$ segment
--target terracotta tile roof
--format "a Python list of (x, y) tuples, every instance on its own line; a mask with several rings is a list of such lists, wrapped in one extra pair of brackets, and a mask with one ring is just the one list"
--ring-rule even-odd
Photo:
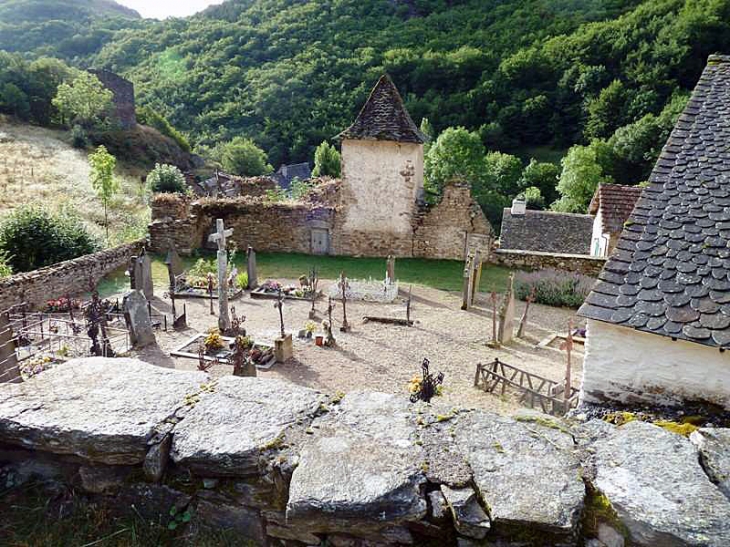
[(603, 184), (598, 187), (589, 207), (589, 213), (596, 215), (600, 208), (603, 227), (608, 233), (620, 233), (623, 229), (623, 225), (628, 219), (633, 210), (636, 203), (641, 195), (643, 188), (636, 186), (630, 186), (614, 184)]
[(503, 214), (500, 237), (500, 248), (507, 250), (521, 250), (570, 254), (589, 255), (592, 233), (593, 219), (590, 215), (531, 210), (527, 210), (524, 215), (512, 215), (510, 208), (505, 208)]
[(650, 185), (643, 191), (614, 251), (579, 314), (585, 317), (647, 332), (716, 347), (730, 347), (730, 57), (712, 55), (685, 109), (663, 149), (650, 178)]
[(424, 143), (429, 139), (420, 131), (411, 118), (396, 87), (388, 75), (383, 75), (374, 88), (354, 123), (347, 129), (337, 136), (342, 139), (365, 140), (379, 140), (415, 143)]

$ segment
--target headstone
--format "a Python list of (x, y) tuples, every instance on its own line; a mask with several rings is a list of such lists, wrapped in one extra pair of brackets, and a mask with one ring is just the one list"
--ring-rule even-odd
[(386, 273), (386, 277), (391, 283), (395, 281), (395, 258), (392, 254), (387, 258)]
[(130, 286), (132, 290), (139, 290), (143, 292), (145, 297), (150, 302), (154, 295), (151, 267), (151, 261), (148, 255), (143, 251), (142, 255), (131, 258), (130, 271)]
[(283, 363), (290, 359), (293, 355), (293, 342), (291, 333), (284, 336), (275, 340), (275, 346), (274, 350), (276, 362), (279, 363)]
[(123, 302), (124, 315), (130, 334), (131, 343), (136, 348), (141, 348), (151, 344), (156, 343), (148, 307), (148, 302), (143, 293), (138, 290), (128, 292), (124, 297)]
[(175, 278), (185, 272), (184, 271), (183, 264), (181, 259), (175, 248), (172, 245), (168, 251), (165, 263), (168, 267), (168, 271), (170, 278), (170, 283), (171, 287), (175, 287)]
[(230, 329), (231, 324), (228, 309), (228, 294), (226, 238), (234, 234), (232, 229), (225, 230), (223, 219), (217, 219), (216, 224), (216, 233), (209, 235), (209, 241), (217, 244), (218, 248), (217, 254), (219, 310), (218, 324), (221, 332), (224, 333)]
[(506, 344), (513, 338), (514, 332), (515, 304), (513, 283), (514, 279), (514, 275), (510, 274), (508, 289), (499, 312), (498, 341), (501, 344)]
[(4, 313), (0, 313), (0, 383), (17, 382), (21, 381), (15, 348), (15, 344), (10, 326), (8, 315)]
[(463, 273), (462, 300), (461, 310), (468, 310), (470, 307), (472, 302), (473, 280), (473, 254), (469, 253), (466, 258)]
[(256, 257), (256, 253), (253, 248), (249, 246), (247, 250), (247, 265), (248, 285), (248, 289), (254, 289), (258, 287), (257, 268)]

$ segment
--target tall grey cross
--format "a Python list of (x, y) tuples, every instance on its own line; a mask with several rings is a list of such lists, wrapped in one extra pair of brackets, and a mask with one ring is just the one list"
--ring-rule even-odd
[(209, 241), (216, 243), (218, 247), (217, 256), (219, 309), (219, 318), (218, 320), (219, 328), (222, 334), (230, 330), (231, 324), (228, 308), (227, 262), (226, 238), (232, 236), (233, 230), (231, 229), (225, 230), (223, 219), (217, 219), (216, 224), (216, 232), (209, 236)]

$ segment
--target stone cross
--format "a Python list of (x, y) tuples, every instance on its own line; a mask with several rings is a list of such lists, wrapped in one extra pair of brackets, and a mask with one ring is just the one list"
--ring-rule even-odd
[(250, 245), (247, 250), (247, 261), (248, 289), (252, 290), (258, 287), (256, 252)]
[(218, 325), (222, 334), (229, 330), (231, 325), (228, 308), (227, 259), (226, 238), (234, 234), (232, 229), (225, 229), (223, 219), (217, 219), (216, 224), (216, 233), (209, 235), (209, 241), (217, 244), (218, 249), (217, 253), (218, 283), (219, 309)]

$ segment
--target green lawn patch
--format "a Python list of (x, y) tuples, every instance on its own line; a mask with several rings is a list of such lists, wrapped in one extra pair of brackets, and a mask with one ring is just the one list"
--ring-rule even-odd
[[(351, 279), (381, 279), (385, 278), (386, 262), (385, 258), (369, 258), (318, 256), (299, 254), (273, 253), (257, 253), (259, 283), (267, 279), (296, 279), (300, 276), (308, 274), (312, 266), (316, 266), (319, 277), (327, 279), (336, 279), (342, 270)], [(401, 285), (418, 284), (442, 290), (459, 291), (462, 286), (463, 262), (454, 260), (434, 260), (414, 258), (402, 258), (396, 260), (396, 275)], [(492, 291), (505, 292), (510, 270), (499, 266), (485, 264), (479, 290), (487, 292)], [(128, 281), (122, 269), (107, 277), (99, 286), (100, 295), (105, 296), (125, 291), (128, 286)], [(152, 264), (153, 277), (157, 286), (164, 286), (167, 282), (167, 273), (163, 256), (154, 256)], [(235, 261), (240, 271), (245, 271), (245, 254), (239, 252)], [(183, 258), (186, 268), (190, 267), (198, 257)], [(204, 254), (206, 258), (214, 255)]]

